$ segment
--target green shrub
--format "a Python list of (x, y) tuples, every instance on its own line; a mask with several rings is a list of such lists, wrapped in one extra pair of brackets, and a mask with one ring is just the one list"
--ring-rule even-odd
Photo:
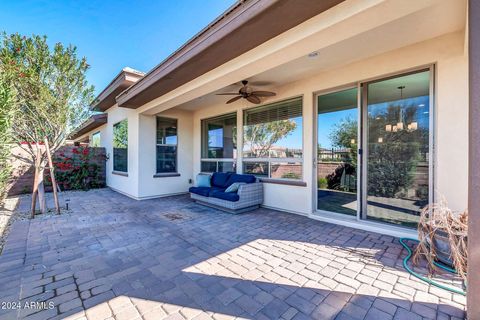
[(327, 189), (328, 185), (328, 181), (327, 178), (323, 177), (319, 177), (318, 180), (318, 188), (323, 189)]
[(414, 173), (418, 162), (419, 154), (419, 143), (388, 142), (387, 143), (372, 145), (369, 152), (368, 173), (368, 194), (375, 196), (392, 198), (411, 187), (413, 183)]
[(301, 178), (299, 174), (291, 172), (287, 173), (286, 173), (282, 175), (282, 178), (289, 179), (299, 179)]
[[(13, 118), (15, 111), (15, 107), (12, 88), (0, 76), (0, 203), (2, 203), (5, 195), (6, 195), (6, 187), (10, 178), (11, 168), (8, 162), (10, 155), (12, 131), (11, 128), (11, 121)], [(2, 68), (0, 68), (0, 75), (4, 72)]]

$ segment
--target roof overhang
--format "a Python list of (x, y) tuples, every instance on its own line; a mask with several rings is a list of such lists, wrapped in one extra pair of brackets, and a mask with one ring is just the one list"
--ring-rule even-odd
[(92, 105), (92, 108), (97, 111), (104, 111), (113, 106), (116, 102), (116, 96), (123, 92), (126, 89), (134, 84), (144, 76), (145, 74), (136, 70), (127, 67), (123, 69), (95, 99)]
[(97, 115), (93, 115), (89, 118), (70, 134), (69, 139), (74, 140), (76, 140), (84, 135), (89, 132), (107, 123), (108, 118), (108, 114), (95, 114)]
[(249, 0), (238, 2), (155, 68), (135, 84), (118, 95), (116, 99), (118, 106), (135, 109), (156, 98), (210, 71), (315, 16), (344, 1), (345, 0), (324, 0), (320, 1), (302, 0), (286, 0), (282, 1), (268, 0)]

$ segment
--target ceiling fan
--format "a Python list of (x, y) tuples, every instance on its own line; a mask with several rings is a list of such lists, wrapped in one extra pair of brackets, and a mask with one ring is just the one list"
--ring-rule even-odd
[(226, 102), (226, 104), (229, 104), (234, 102), (242, 98), (247, 100), (252, 103), (257, 104), (261, 103), (260, 97), (276, 96), (276, 93), (267, 91), (253, 91), (253, 89), (247, 85), (248, 81), (244, 80), (241, 82), (244, 85), (239, 89), (238, 93), (220, 93), (216, 95), (234, 95), (237, 97), (234, 97)]

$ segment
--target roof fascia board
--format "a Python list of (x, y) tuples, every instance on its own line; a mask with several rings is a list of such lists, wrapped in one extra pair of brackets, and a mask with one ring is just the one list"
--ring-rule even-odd
[(94, 100), (94, 103), (92, 104), (92, 108), (96, 108), (103, 100), (107, 99), (109, 95), (113, 93), (116, 89), (126, 82), (134, 83), (143, 77), (142, 75), (124, 70), (122, 70), (117, 75), (102, 91)]
[[(261, 45), (214, 69), (143, 105), (137, 109), (139, 113), (152, 114), (163, 111), (195, 98), (203, 94), (193, 94), (199, 90), (212, 92), (234, 82), (241, 78), (247, 78), (294, 59), (305, 55), (314, 50), (320, 49), (317, 42), (309, 41), (313, 37), (322, 39), (322, 48), (332, 45), (339, 40), (344, 40), (357, 34), (366, 32), (391, 21), (428, 7), (434, 4), (435, 0), (428, 0), (406, 6), (399, 0), (370, 0), (362, 3), (348, 0), (327, 11), (322, 13), (275, 37)], [(350, 32), (345, 26), (353, 24), (346, 20), (364, 21), (362, 27)], [(386, 7), (393, 8), (388, 16), (383, 15), (377, 19), (370, 19), (378, 12), (384, 12)], [(298, 50), (298, 44), (306, 42), (312, 43), (311, 47), (304, 52)], [(233, 73), (236, 80), (231, 81)], [(336, 34), (336, 38), (332, 37), (331, 33)]]
[(277, 2), (276, 0), (256, 0), (252, 1), (247, 1), (244, 5), (239, 7), (238, 11), (227, 15), (223, 20), (218, 21), (218, 19), (190, 40), (178, 50), (164, 60), (135, 84), (117, 96), (117, 101), (120, 106), (126, 103), (129, 99), (148, 87), (153, 83), (168, 75), (172, 71), (208, 47), (219, 39), (225, 37), (232, 31)]

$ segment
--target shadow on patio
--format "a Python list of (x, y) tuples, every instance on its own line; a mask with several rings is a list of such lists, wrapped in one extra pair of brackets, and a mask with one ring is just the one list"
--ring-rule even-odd
[(70, 193), (72, 212), (58, 217), (42, 218), (15, 224), (0, 260), (0, 301), (54, 301), (55, 308), (41, 311), (37, 309), (1, 310), (0, 317), (64, 318), (68, 315), (80, 318), (85, 310), (87, 318), (107, 318), (113, 315), (118, 319), (199, 318), (299, 319), (305, 318), (328, 319), (379, 319), (464, 318), (464, 298), (443, 291), (411, 278), (401, 267), (402, 249), (394, 238), (316, 221), (303, 217), (265, 209), (241, 215), (231, 215), (195, 204), (183, 196), (144, 201), (135, 201), (106, 189), (94, 191)]

